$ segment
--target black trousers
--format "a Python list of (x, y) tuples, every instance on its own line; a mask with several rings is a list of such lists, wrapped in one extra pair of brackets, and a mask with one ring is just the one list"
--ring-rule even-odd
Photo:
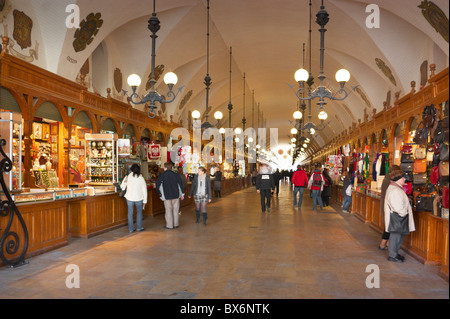
[(266, 210), (266, 205), (268, 209), (269, 207), (270, 209), (271, 195), (271, 189), (262, 189), (260, 190), (261, 202), (261, 207), (263, 212), (267, 211)]
[(279, 182), (277, 183), (275, 183), (275, 188), (276, 188), (275, 192), (278, 196), (279, 192)]

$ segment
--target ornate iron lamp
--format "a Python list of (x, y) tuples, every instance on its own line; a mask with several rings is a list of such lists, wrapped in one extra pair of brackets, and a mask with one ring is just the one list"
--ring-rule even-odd
[(166, 99), (157, 92), (155, 88), (156, 81), (155, 78), (155, 59), (156, 55), (155, 52), (157, 32), (160, 28), (160, 22), (155, 11), (155, 0), (153, 2), (153, 13), (148, 22), (148, 28), (152, 33), (151, 37), (152, 39), (152, 50), (151, 73), (151, 77), (150, 81), (151, 87), (149, 93), (139, 100), (138, 101), (139, 96), (136, 92), (137, 88), (141, 83), (141, 78), (136, 74), (131, 74), (127, 80), (128, 84), (132, 89), (133, 93), (128, 97), (133, 104), (145, 104), (149, 103), (148, 107), (149, 109), (148, 116), (153, 119), (156, 115), (155, 109), (157, 108), (156, 103), (171, 103), (178, 96), (173, 91), (173, 87), (178, 81), (176, 74), (172, 72), (168, 72), (164, 77), (164, 81), (167, 85), (170, 91), (165, 95), (171, 98)]

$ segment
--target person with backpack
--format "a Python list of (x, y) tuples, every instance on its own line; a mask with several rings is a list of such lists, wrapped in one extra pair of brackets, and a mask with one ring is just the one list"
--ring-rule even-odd
[(316, 169), (314, 171), (311, 175), (308, 185), (308, 187), (311, 191), (313, 202), (313, 211), (317, 210), (317, 203), (319, 203), (320, 207), (320, 209), (323, 209), (323, 204), (321, 194), (322, 191), (324, 186), (325, 180), (322, 173), (321, 174), (320, 166), (316, 165)]
[(323, 172), (324, 181), (324, 185), (323, 190), (321, 195), (324, 206), (325, 207), (330, 205), (331, 190), (332, 180), (330, 176), (329, 177), (328, 169), (325, 168)]
[(306, 172), (302, 169), (301, 165), (298, 165), (296, 170), (293, 174), (292, 178), (292, 182), (294, 186), (293, 194), (294, 196), (294, 201), (293, 205), (296, 206), (297, 204), (297, 195), (299, 192), (298, 204), (298, 208), (301, 208), (304, 190), (304, 189), (308, 184), (308, 177)]

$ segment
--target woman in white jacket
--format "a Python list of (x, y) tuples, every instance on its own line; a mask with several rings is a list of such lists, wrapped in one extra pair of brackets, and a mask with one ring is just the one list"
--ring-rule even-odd
[[(388, 248), (389, 252), (388, 260), (394, 262), (404, 262), (404, 256), (400, 255), (399, 252), (403, 241), (406, 234), (415, 230), (414, 220), (411, 206), (408, 198), (403, 188), (405, 182), (404, 173), (399, 166), (396, 167), (392, 167), (392, 170), (389, 175), (391, 182), (386, 192), (384, 205), (385, 221), (385, 231), (390, 233), (389, 239), (390, 243)], [(397, 213), (400, 217), (404, 217), (408, 215), (408, 228), (409, 232), (400, 232), (389, 230), (389, 227), (391, 219), (391, 213)]]
[(127, 201), (128, 211), (128, 221), (129, 233), (134, 232), (134, 225), (133, 218), (134, 206), (136, 206), (137, 215), (136, 216), (136, 227), (138, 232), (144, 230), (142, 223), (142, 213), (145, 208), (147, 201), (147, 187), (146, 182), (144, 178), (141, 174), (139, 165), (133, 164), (130, 169), (131, 173), (125, 177), (121, 185), (121, 189), (126, 191), (125, 197)]

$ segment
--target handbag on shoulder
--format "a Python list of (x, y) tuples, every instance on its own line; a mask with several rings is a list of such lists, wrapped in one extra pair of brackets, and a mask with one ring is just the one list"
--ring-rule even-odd
[[(126, 189), (121, 190), (120, 194), (119, 192), (119, 197), (124, 197), (126, 193), (127, 189), (127, 187), (124, 188)], [(124, 181), (126, 185), (127, 181), (127, 176), (126, 176), (123, 181), (123, 183)]]
[(409, 228), (409, 214), (407, 214), (403, 217), (401, 217), (398, 213), (394, 212), (390, 212), (390, 218), (388, 230), (389, 233), (393, 233), (408, 234), (410, 233)]

